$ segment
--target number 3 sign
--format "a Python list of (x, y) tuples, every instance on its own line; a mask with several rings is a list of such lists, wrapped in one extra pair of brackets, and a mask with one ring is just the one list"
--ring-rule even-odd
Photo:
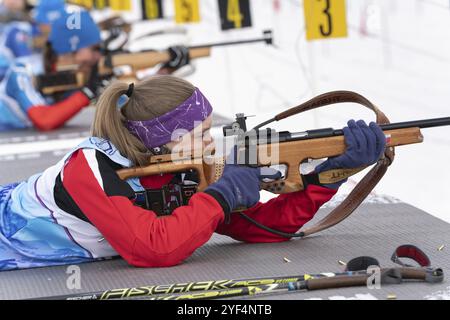
[(345, 6), (345, 0), (304, 0), (304, 8), (306, 27), (307, 40), (330, 38), (347, 37), (346, 7)]

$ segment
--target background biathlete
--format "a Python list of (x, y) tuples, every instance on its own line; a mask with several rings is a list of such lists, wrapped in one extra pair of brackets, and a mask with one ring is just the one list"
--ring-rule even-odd
[[(100, 258), (120, 255), (131, 265), (141, 267), (167, 267), (179, 264), (210, 239), (214, 231), (245, 242), (281, 242), (289, 239), (268, 232), (231, 213), (236, 207), (247, 206), (245, 214), (271, 228), (291, 233), (296, 231), (312, 218), (321, 206), (333, 197), (339, 185), (308, 185), (305, 190), (279, 196), (265, 203), (259, 202), (260, 184), (263, 174), (259, 169), (227, 164), (222, 177), (204, 191), (194, 194), (186, 205), (179, 206), (169, 215), (159, 216), (156, 212), (141, 207), (137, 195), (145, 189), (158, 190), (174, 181), (177, 177), (171, 174), (151, 176), (139, 179), (121, 180), (116, 173), (118, 169), (147, 164), (150, 155), (161, 152), (168, 153), (176, 147), (191, 147), (201, 145), (208, 149), (214, 142), (209, 133), (212, 120), (212, 107), (200, 90), (184, 80), (170, 76), (156, 76), (133, 87), (123, 83), (115, 83), (106, 89), (97, 104), (92, 136), (70, 152), (57, 164), (19, 184), (0, 187), (0, 269), (5, 270), (85, 262)], [(316, 168), (316, 172), (337, 168), (355, 168), (375, 163), (382, 155), (385, 145), (385, 137), (380, 128), (372, 122), (369, 127), (362, 121), (350, 121), (344, 130), (347, 149), (343, 155), (329, 159)], [(186, 133), (173, 139), (172, 134), (182, 128)], [(201, 136), (192, 132), (201, 123), (203, 132)], [(126, 95), (130, 98), (122, 107), (118, 102)]]
[(64, 12), (66, 7), (64, 0), (44, 0), (40, 1), (30, 14), (27, 9), (25, 1), (16, 0), (12, 2), (7, 2), (0, 6), (0, 80), (3, 79), (9, 67), (18, 59), (27, 62), (32, 65), (34, 74), (38, 74), (43, 73), (42, 62), (42, 53), (40, 49), (34, 47), (34, 40), (36, 37), (43, 38), (42, 42), (47, 38), (53, 22), (59, 19)]
[(31, 48), (32, 24), (23, 20), (28, 18), (25, 12), (25, 1), (19, 0), (15, 1), (7, 0), (0, 4), (0, 81), (5, 77), (6, 72), (15, 59), (21, 57), (28, 56), (32, 53)]
[(67, 93), (61, 97), (44, 97), (35, 87), (32, 79), (33, 75), (31, 64), (26, 61), (18, 61), (11, 66), (2, 82), (0, 92), (4, 96), (0, 101), (0, 130), (19, 129), (33, 126), (38, 129), (44, 131), (56, 129), (72, 118), (95, 98), (100, 85), (96, 69), (101, 56), (100, 49), (101, 40), (99, 29), (87, 11), (79, 11), (80, 28), (69, 28), (67, 22), (72, 13), (62, 11), (59, 19), (53, 22), (48, 41), (56, 60), (54, 62), (71, 60), (79, 66), (79, 71), (84, 73), (88, 83), (80, 90)]
[[(36, 18), (42, 25), (47, 21), (50, 26), (49, 45), (43, 58), (37, 62), (29, 56), (12, 63), (5, 59), (8, 70), (0, 88), (0, 131), (33, 127), (42, 131), (54, 130), (62, 126), (96, 98), (103, 84), (98, 74), (98, 63), (102, 55), (100, 31), (88, 11), (82, 10), (78, 13), (68, 12), (57, 6), (58, 1), (53, 1), (54, 5), (47, 4), (38, 7)], [(50, 69), (46, 72), (53, 72), (57, 63), (74, 65), (78, 65), (78, 72), (82, 72), (88, 81), (82, 89), (74, 92), (68, 92), (50, 97), (43, 96), (34, 86), (33, 77), (37, 70)], [(160, 67), (159, 73), (171, 73), (189, 64), (189, 53), (186, 47), (176, 46), (169, 48), (171, 59)], [(80, 28), (72, 28), (68, 22), (74, 14), (78, 14)], [(49, 20), (48, 13), (52, 17), (59, 16), (54, 20)]]

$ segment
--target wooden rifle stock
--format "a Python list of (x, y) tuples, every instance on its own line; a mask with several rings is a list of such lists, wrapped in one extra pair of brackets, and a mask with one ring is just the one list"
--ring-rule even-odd
[[(37, 77), (38, 86), (44, 95), (52, 95), (59, 92), (70, 91), (78, 89), (82, 87), (86, 81), (84, 73), (79, 72), (75, 73), (68, 71), (70, 72), (61, 72), (57, 74), (53, 77), (48, 77), (40, 78), (42, 77)], [(46, 81), (46, 84), (41, 83), (41, 81)], [(52, 85), (48, 85), (51, 81)]]
[[(296, 192), (305, 189), (300, 171), (300, 164), (309, 159), (319, 159), (337, 156), (345, 152), (346, 147), (343, 135), (335, 137), (290, 141), (257, 146), (257, 152), (258, 166), (263, 167), (277, 165), (286, 165), (287, 169), (285, 179), (268, 183), (262, 183), (260, 188), (275, 194), (280, 194)], [(118, 174), (121, 179), (125, 179), (168, 173), (186, 172), (190, 170), (197, 170), (200, 180), (198, 191), (203, 191), (211, 184), (217, 181), (222, 175), (225, 163), (225, 158), (219, 157), (211, 161), (211, 158), (195, 157), (180, 158), (177, 154), (178, 159), (172, 162), (170, 154), (162, 156), (151, 156), (149, 166), (118, 170)], [(410, 128), (384, 131), (388, 138), (387, 147), (394, 147), (423, 142), (423, 137), (420, 128)], [(318, 176), (323, 184), (335, 183), (357, 173), (364, 168), (353, 170), (340, 169), (325, 172)], [(278, 161), (274, 162), (264, 155), (270, 154), (274, 150), (278, 150), (279, 154)]]
[[(129, 66), (135, 72), (141, 69), (150, 68), (162, 63), (168, 62), (170, 59), (170, 55), (168, 51), (146, 51), (148, 52), (126, 53), (115, 54), (109, 57), (103, 57), (99, 64), (99, 68), (100, 74), (111, 74), (113, 71), (110, 66), (114, 68), (118, 67)], [(190, 58), (193, 59), (210, 56), (211, 52), (211, 47), (204, 47), (202, 48), (189, 49)], [(107, 62), (110, 58), (111, 63)]]

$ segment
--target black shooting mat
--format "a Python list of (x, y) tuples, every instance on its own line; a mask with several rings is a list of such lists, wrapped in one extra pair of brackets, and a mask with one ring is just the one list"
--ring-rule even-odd
[[(403, 244), (413, 244), (419, 247), (429, 255), (433, 266), (442, 268), (447, 272), (450, 265), (449, 247), (450, 239), (450, 225), (412, 206), (402, 203), (375, 203), (364, 203), (353, 215), (342, 223), (321, 233), (304, 239), (272, 244), (251, 244), (241, 243), (224, 236), (216, 235), (181, 265), (170, 268), (140, 269), (129, 266), (125, 261), (118, 259), (79, 265), (81, 272), (81, 290), (70, 290), (66, 288), (67, 274), (67, 267), (53, 267), (18, 271), (0, 272), (0, 299), (19, 299), (96, 291), (117, 288), (198, 281), (299, 275), (304, 273), (341, 272), (344, 268), (337, 261), (347, 261), (358, 256), (372, 256), (378, 259), (382, 267), (395, 266), (389, 259), (396, 247)], [(447, 279), (441, 284), (428, 284), (419, 282), (396, 285), (384, 285), (379, 289), (370, 290), (366, 287), (346, 288), (263, 296), (258, 298), (271, 299), (334, 299), (338, 298), (357, 299), (385, 299), (393, 293), (398, 299), (450, 298), (450, 285)], [(321, 210), (315, 219), (328, 213), (330, 208)], [(441, 251), (437, 249), (447, 244)]]

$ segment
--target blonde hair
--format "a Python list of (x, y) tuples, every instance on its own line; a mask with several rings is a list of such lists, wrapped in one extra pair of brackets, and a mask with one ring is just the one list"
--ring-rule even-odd
[(124, 120), (140, 121), (153, 119), (162, 115), (174, 109), (193, 94), (195, 87), (190, 83), (182, 79), (171, 76), (166, 75), (162, 76), (155, 76), (135, 85), (132, 95), (123, 107), (119, 108), (119, 99), (128, 92), (129, 84), (121, 82), (116, 82), (110, 85), (102, 94), (97, 103), (95, 116), (92, 129), (92, 135), (96, 137), (107, 139), (113, 143), (122, 155), (130, 160), (137, 165), (144, 165), (148, 163), (151, 152), (142, 142), (128, 131), (124, 124)]

